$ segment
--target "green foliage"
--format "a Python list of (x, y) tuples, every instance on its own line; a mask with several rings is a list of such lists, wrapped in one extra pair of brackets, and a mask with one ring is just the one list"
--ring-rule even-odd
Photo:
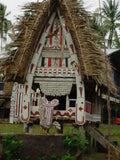
[(120, 26), (120, 22), (119, 24), (120, 17), (119, 4), (119, 0), (106, 0), (108, 1), (103, 1), (102, 13), (104, 28), (108, 29), (107, 30), (108, 36), (108, 47), (110, 47), (111, 48), (113, 44), (113, 39), (117, 33), (117, 30)]
[(51, 156), (51, 160), (57, 160), (57, 156), (54, 154), (52, 155)]
[(29, 160), (30, 158), (29, 154), (28, 156), (27, 154), (24, 158), (25, 160)]
[(11, 25), (11, 21), (6, 18), (10, 13), (11, 12), (7, 13), (6, 14), (6, 10), (7, 8), (4, 4), (0, 3), (0, 31), (1, 45), (1, 51), (2, 49), (2, 41), (7, 39), (5, 38), (8, 36), (6, 36), (9, 29), (10, 29)]
[(9, 135), (5, 137), (2, 139), (2, 140), (4, 144), (5, 148), (6, 160), (20, 160), (19, 157), (20, 152), (21, 154), (23, 144), (21, 140), (17, 141), (13, 139), (13, 135)]
[(117, 145), (120, 149), (120, 136), (115, 136), (115, 140), (117, 141)]
[(120, 46), (120, 34), (119, 36), (116, 32), (114, 38), (114, 40), (113, 45), (114, 43), (115, 48), (118, 48), (119, 50)]
[(39, 157), (38, 160), (45, 160), (45, 156), (41, 156), (43, 157)]
[[(112, 125), (111, 126), (111, 135), (116, 136), (120, 136), (120, 125), (114, 125), (116, 124)], [(104, 135), (108, 135), (108, 125), (106, 124), (100, 124), (99, 131), (100, 129), (100, 133), (101, 131)]]
[(74, 160), (74, 157), (70, 155), (67, 155), (63, 156), (61, 160)]
[(72, 134), (69, 133), (71, 132), (67, 132), (65, 139), (63, 140), (63, 144), (70, 150), (77, 149), (82, 150), (82, 151), (87, 149), (87, 146), (88, 142), (85, 136), (85, 134), (82, 134), (79, 130), (75, 130), (75, 132), (73, 129)]

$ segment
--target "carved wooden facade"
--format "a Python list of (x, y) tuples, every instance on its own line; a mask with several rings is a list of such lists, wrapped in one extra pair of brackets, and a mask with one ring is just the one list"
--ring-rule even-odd
[(78, 68), (79, 63), (75, 48), (68, 26), (64, 25), (66, 24), (63, 17), (60, 14), (59, 10), (58, 10), (52, 14), (48, 21), (40, 38), (33, 56), (27, 75), (25, 84), (20, 84), (16, 82), (14, 84), (11, 99), (10, 122), (12, 123), (15, 121), (19, 120), (23, 122), (28, 122), (31, 117), (39, 117), (39, 97), (37, 93), (36, 94), (36, 89), (39, 88), (42, 94), (50, 101), (55, 98), (59, 100), (59, 105), (54, 108), (53, 118), (57, 119), (70, 119), (74, 120), (79, 125), (83, 125), (87, 121), (95, 121), (99, 122), (101, 119), (101, 102), (99, 97), (95, 93), (92, 93), (94, 97), (93, 99), (85, 93), (90, 89), (84, 82), (81, 76), (81, 72)]

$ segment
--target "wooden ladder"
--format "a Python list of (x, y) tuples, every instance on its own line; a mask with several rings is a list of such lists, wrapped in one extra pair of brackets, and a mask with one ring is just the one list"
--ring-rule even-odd
[[(85, 127), (85, 129), (90, 136), (91, 136), (105, 148), (108, 149), (108, 143), (109, 143), (107, 138), (98, 130), (97, 129), (90, 126), (86, 126), (88, 127)], [(112, 157), (113, 157), (117, 159), (120, 159), (120, 151), (116, 146), (111, 143), (110, 144), (111, 153)]]

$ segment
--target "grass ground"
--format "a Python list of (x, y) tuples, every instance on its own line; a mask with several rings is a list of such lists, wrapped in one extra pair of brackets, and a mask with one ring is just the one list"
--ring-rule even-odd
[[(23, 124), (8, 124), (4, 123), (6, 124), (0, 124), (0, 134), (4, 133), (11, 134), (25, 134), (24, 127), (23, 129)], [(116, 124), (112, 125), (111, 126), (111, 135), (114, 136), (114, 140), (116, 140), (118, 144), (119, 149), (120, 147), (120, 125), (114, 125)], [(101, 124), (99, 128), (99, 129), (104, 135), (108, 135), (108, 125), (106, 124)], [(42, 134), (42, 128), (38, 125), (34, 125), (33, 132), (33, 134)], [(55, 134), (56, 132), (55, 128), (51, 128), (49, 131), (49, 134)], [(67, 130), (65, 126), (63, 132), (66, 133), (66, 129)]]
[[(93, 153), (89, 155), (84, 155), (83, 159), (81, 160), (108, 160), (108, 155), (105, 153)], [(111, 160), (120, 160), (120, 159), (115, 159), (111, 158)]]
[(104, 153), (94, 153), (90, 155), (85, 155), (83, 158), (83, 160), (107, 160), (106, 157), (107, 159), (107, 155)]
[[(4, 123), (6, 124), (0, 124), (0, 134), (4, 133), (7, 134), (25, 134), (23, 126), (23, 124), (8, 124)], [(83, 158), (83, 160), (107, 160), (107, 154), (103, 153), (93, 153), (90, 155), (85, 154)], [(118, 142), (118, 146), (120, 149), (120, 125), (111, 125), (111, 135), (114, 136), (115, 140)], [(104, 135), (108, 135), (108, 125), (102, 124), (101, 124), (99, 129)], [(34, 125), (33, 134), (42, 134), (42, 128), (38, 125)], [(55, 134), (56, 132), (57, 131), (53, 128), (51, 128), (49, 134)], [(64, 130), (64, 134), (65, 133), (67, 129), (66, 128), (65, 126), (63, 132)]]
[[(23, 124), (16, 124), (2, 123), (4, 124), (0, 123), (0, 133), (9, 133), (7, 134), (11, 133), (18, 134), (18, 133), (22, 134), (26, 133), (24, 131)], [(111, 135), (118, 136), (120, 136), (120, 125), (114, 125), (116, 124), (112, 125), (111, 126)], [(108, 125), (106, 124), (101, 124), (99, 128), (99, 129), (104, 135), (108, 135)], [(42, 129), (41, 128), (39, 125), (34, 125), (33, 134), (41, 134)], [(54, 134), (56, 132), (54, 128), (51, 128), (50, 130), (50, 134)], [(65, 132), (66, 128), (66, 126), (64, 129)]]
[[(114, 138), (114, 140), (116, 140), (118, 144), (119, 149), (120, 147), (120, 125), (116, 125), (115, 124), (111, 125), (111, 136), (115, 137)], [(108, 135), (108, 125), (106, 124), (101, 124), (99, 129), (104, 135)]]

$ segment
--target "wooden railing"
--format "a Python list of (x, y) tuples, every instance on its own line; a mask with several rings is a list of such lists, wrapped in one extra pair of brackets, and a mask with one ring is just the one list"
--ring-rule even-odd
[[(97, 129), (90, 126), (88, 126), (84, 129), (86, 129), (87, 133), (91, 136), (105, 148), (108, 149), (108, 143), (109, 143), (107, 138), (98, 130)], [(116, 147), (118, 146), (116, 146), (111, 143), (110, 144), (111, 154), (114, 158), (119, 159), (120, 159), (120, 150)]]

